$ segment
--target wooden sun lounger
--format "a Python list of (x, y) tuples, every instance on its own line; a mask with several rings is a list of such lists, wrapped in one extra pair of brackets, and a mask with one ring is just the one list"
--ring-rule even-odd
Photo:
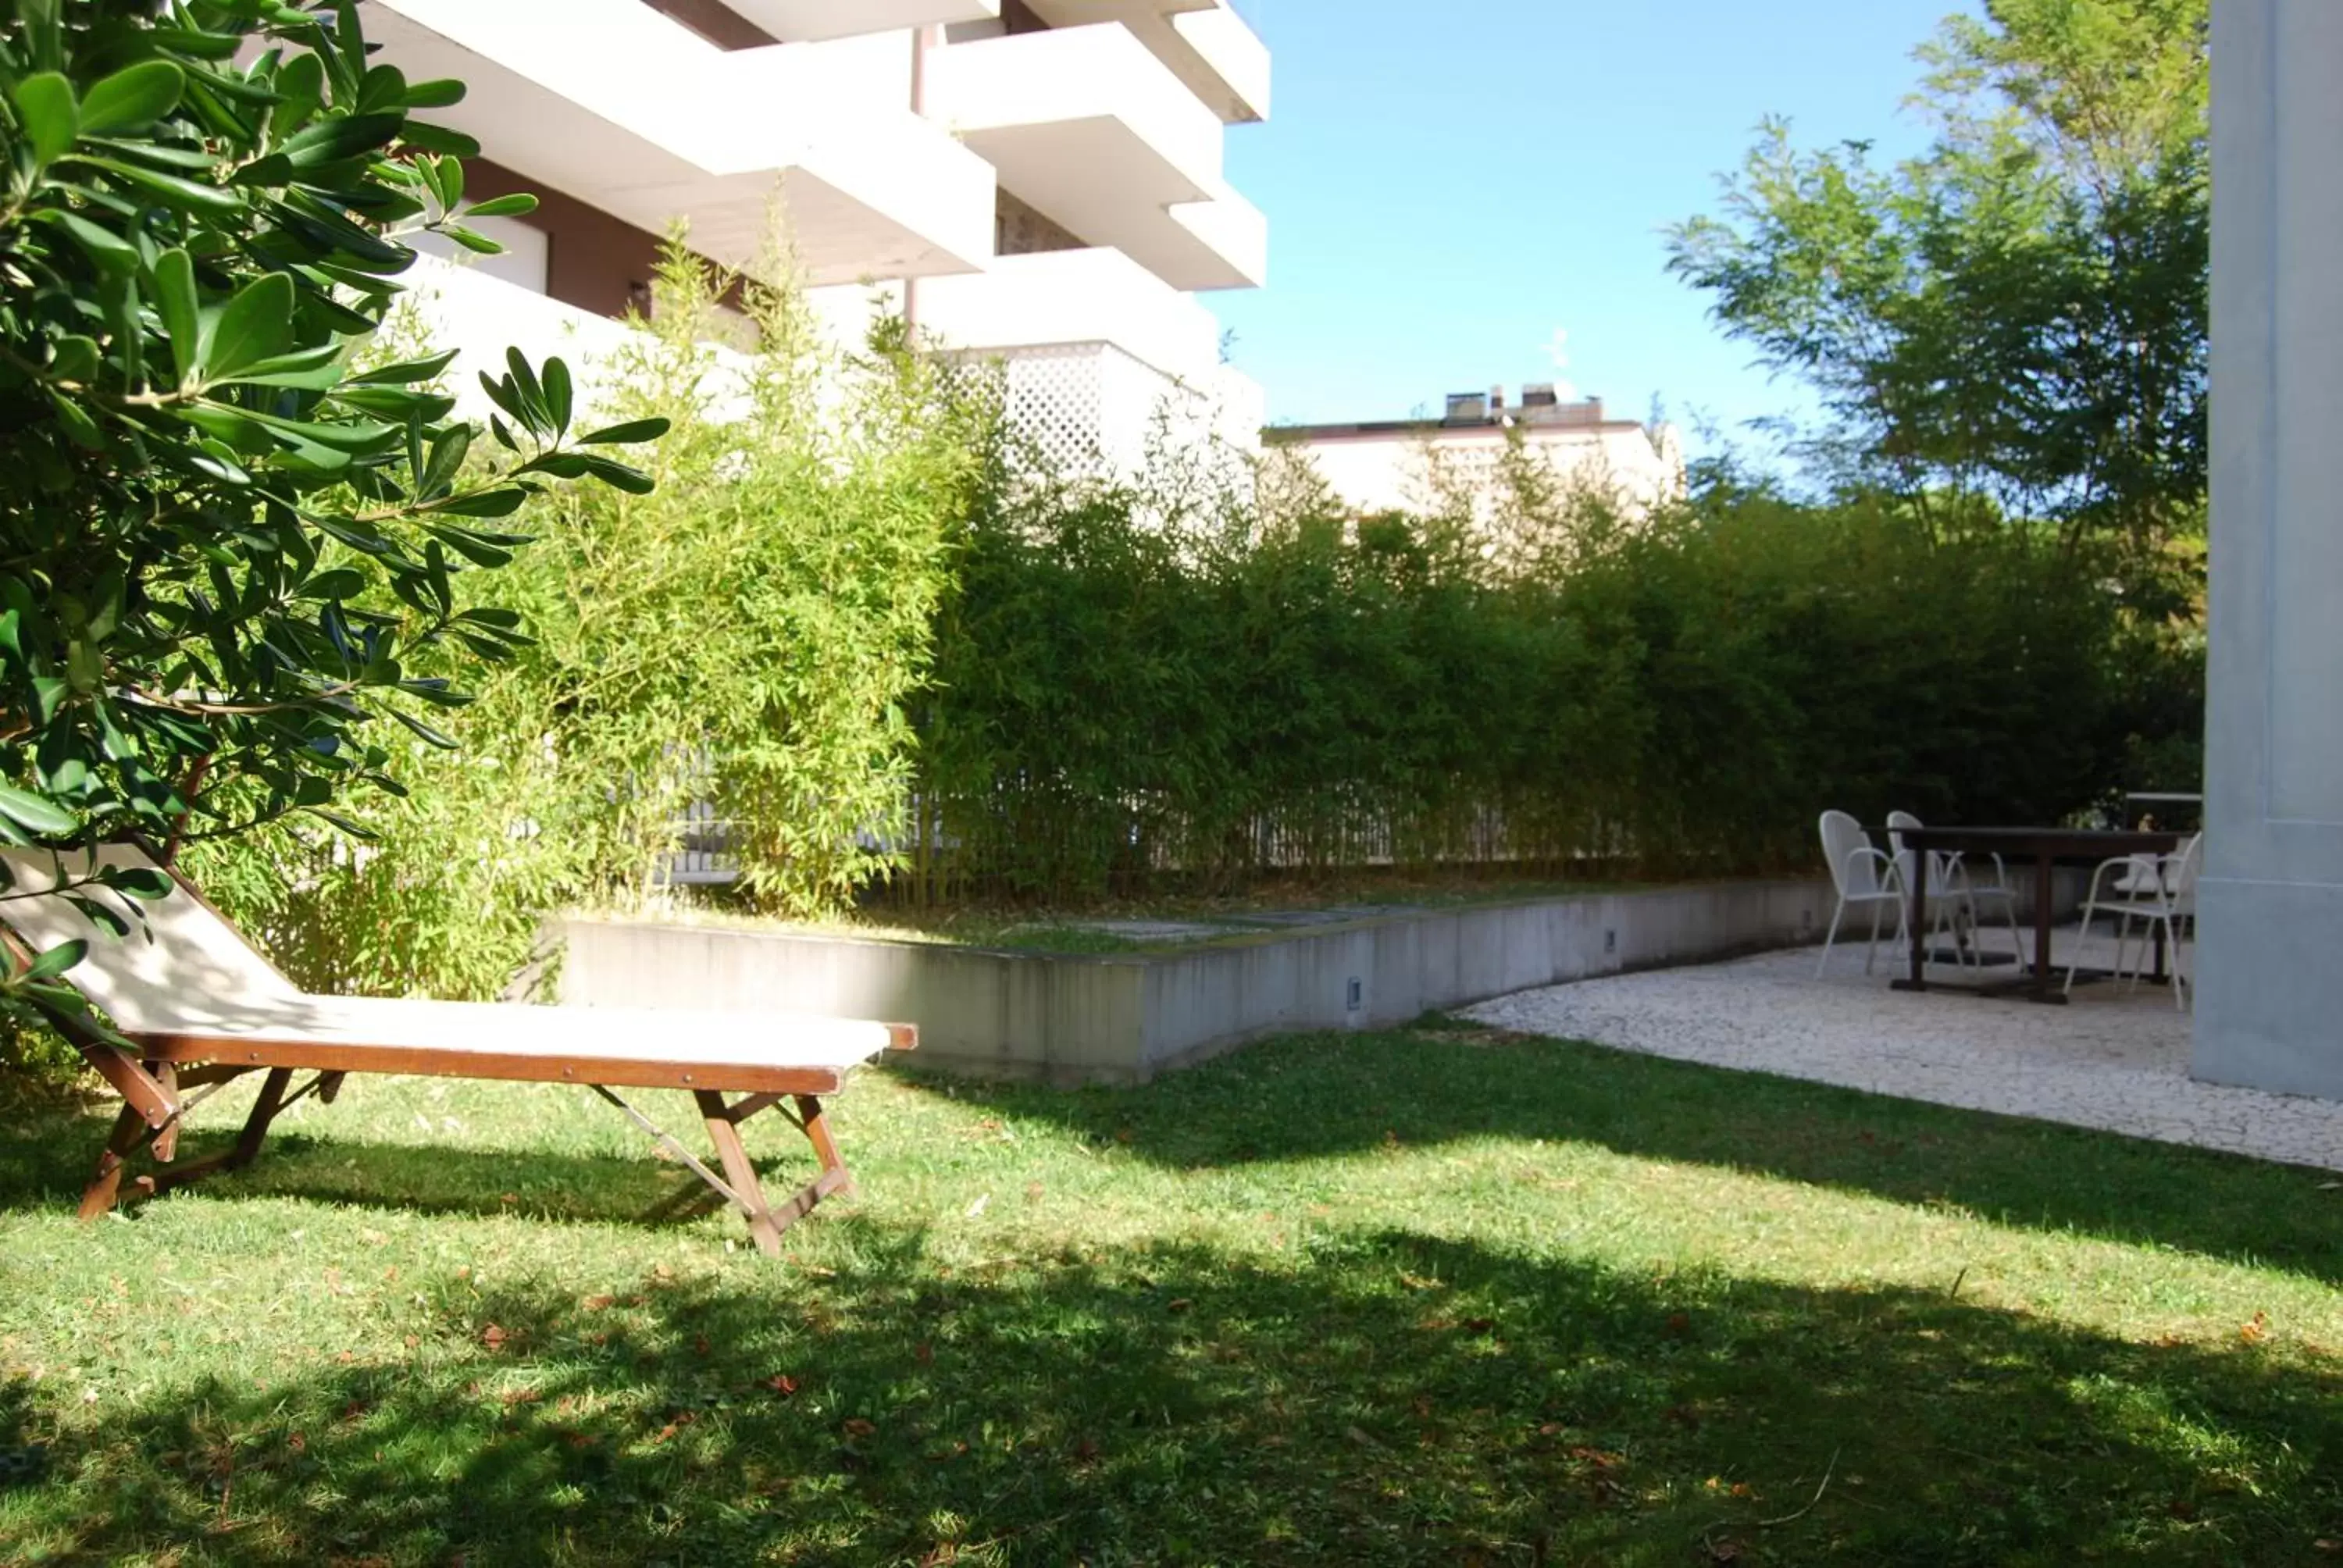
[[(771, 1013), (547, 1007), (325, 996), (303, 992), (273, 967), (183, 879), (159, 901), (124, 900), (93, 888), (85, 892), (146, 923), (126, 939), (106, 933), (51, 889), (86, 879), (86, 858), (7, 851), (16, 885), (0, 912), (18, 940), (35, 951), (80, 937), (90, 952), (65, 978), (107, 1014), (130, 1050), (91, 1026), (74, 1030), (74, 1041), (125, 1102), (79, 1211), (85, 1221), (115, 1208), (130, 1158), (146, 1148), (158, 1169), (134, 1181), (149, 1196), (255, 1159), (276, 1116), (311, 1092), (331, 1103), (349, 1072), (577, 1083), (611, 1103), (745, 1217), (757, 1245), (774, 1255), (781, 1231), (828, 1195), (853, 1185), (826, 1119), (822, 1099), (841, 1091), (850, 1070), (886, 1051), (916, 1045), (912, 1026)], [(820, 1166), (816, 1179), (779, 1204), (769, 1203), (740, 1140), (739, 1124), (772, 1109), (804, 1132)], [(239, 1137), (228, 1151), (202, 1161), (175, 1162), (176, 1137), (185, 1114), (226, 1082), (256, 1071), (266, 1075)], [(690, 1091), (713, 1143), (721, 1176), (615, 1091), (622, 1087)], [(116, 845), (99, 856), (116, 865), (154, 865), (141, 849)]]

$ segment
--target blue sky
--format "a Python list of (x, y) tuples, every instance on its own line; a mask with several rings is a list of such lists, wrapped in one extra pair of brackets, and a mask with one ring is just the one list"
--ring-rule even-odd
[[(1705, 319), (1704, 300), (1664, 271), (1663, 226), (1715, 206), (1715, 176), (1736, 164), (1764, 115), (1789, 115), (1804, 144), (1870, 137), (1884, 156), (1918, 150), (1926, 133), (1901, 106), (1917, 78), (1910, 53), (1961, 0), (1250, 0), (1246, 6), (1275, 55), (1272, 121), (1231, 129), (1229, 176), (1271, 218), (1271, 286), (1204, 297), (1235, 334), (1235, 363), (1265, 384), (1275, 422), (1402, 417), (1454, 390), (1564, 379), (1621, 416), (1642, 417), (1658, 393), (1680, 423), (1699, 410), (1730, 431), (1748, 419), (1805, 406), (1795, 387), (1771, 380)], [(1548, 347), (1563, 329), (1568, 367), (1557, 371)]]

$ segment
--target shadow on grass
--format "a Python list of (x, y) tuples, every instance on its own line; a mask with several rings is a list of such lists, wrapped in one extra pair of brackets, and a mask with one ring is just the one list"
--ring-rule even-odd
[(1395, 1139), (1407, 1147), (1483, 1138), (1581, 1141), (1634, 1156), (1724, 1167), (1911, 1202), (1950, 1203), (1997, 1223), (2174, 1248), (2343, 1283), (2343, 1194), (2337, 1173), (1805, 1082), (1468, 1026), (1381, 1033), (1289, 1037), (1137, 1090), (1051, 1091), (1023, 1086), (954, 1084), (958, 1096), (1127, 1147), (1163, 1166), (1204, 1168), (1356, 1154)]
[[(275, 1196), (417, 1213), (489, 1216), (501, 1214), (659, 1227), (721, 1207), (721, 1200), (645, 1138), (634, 1152), (620, 1156), (362, 1141), (366, 1119), (345, 1107), (317, 1131), (275, 1131), (249, 1169), (207, 1178), (199, 1190), (216, 1196)], [(0, 1211), (69, 1205), (78, 1201), (112, 1121), (109, 1108), (85, 1097), (63, 1092), (14, 1095), (0, 1104)], [(756, 1161), (769, 1197), (778, 1200), (819, 1172), (810, 1151), (799, 1140), (774, 1158), (759, 1150)], [(222, 1122), (189, 1126), (177, 1156), (183, 1165), (233, 1146), (237, 1116)], [(674, 1115), (663, 1101), (655, 1109), (687, 1144), (699, 1129), (695, 1115)], [(579, 1116), (615, 1116), (578, 1091)], [(134, 1219), (154, 1201), (132, 1197), (124, 1211)], [(156, 1170), (142, 1154), (134, 1171)]]
[[(1048, 1123), (1174, 1169), (1204, 1169), (1348, 1155), (1397, 1142), (1415, 1146), (1486, 1138), (1586, 1142), (1633, 1156), (1711, 1165), (1914, 1203), (1952, 1205), (1996, 1223), (2180, 1250), (2343, 1284), (2343, 1194), (2335, 1173), (2082, 1130), (1468, 1026), (1280, 1039), (1138, 1090), (1061, 1091), (1028, 1086), (952, 1083), (960, 1101)], [(207, 1187), (410, 1211), (667, 1223), (686, 1208), (705, 1208), (695, 1182), (649, 1149), (622, 1158), (371, 1143), (279, 1133), (250, 1172)], [(106, 1117), (82, 1096), (14, 1093), (0, 1107), (0, 1210), (72, 1201), (103, 1141)], [(793, 1141), (780, 1158), (758, 1161), (776, 1197), (811, 1175), (811, 1160)], [(231, 1135), (220, 1130), (190, 1136), (183, 1158), (196, 1158)], [(689, 1141), (689, 1116), (669, 1122)]]
[(1200, 1250), (1041, 1260), (950, 1275), (910, 1232), (857, 1223), (856, 1262), (819, 1276), (756, 1265), (610, 1300), (513, 1287), (448, 1311), (431, 1342), (404, 1358), (160, 1393), (96, 1432), (60, 1441), (45, 1481), (0, 1495), (0, 1552), (96, 1561), (175, 1551), (181, 1563), (1112, 1562), (2067, 1564), (2086, 1558), (2270, 1564), (2332, 1561), (2315, 1543), (2343, 1525), (2343, 1380), (2249, 1351), (2140, 1347), (1906, 1290), (1819, 1291), (1745, 1280), (1669, 1283), (1399, 1232), (1356, 1237), (1281, 1267)]

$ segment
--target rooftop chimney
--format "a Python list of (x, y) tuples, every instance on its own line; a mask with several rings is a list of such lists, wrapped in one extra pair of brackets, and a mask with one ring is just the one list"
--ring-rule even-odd
[(1491, 388), (1489, 407), (1493, 413), (1502, 414), (1506, 407), (1505, 387), (1500, 383)]

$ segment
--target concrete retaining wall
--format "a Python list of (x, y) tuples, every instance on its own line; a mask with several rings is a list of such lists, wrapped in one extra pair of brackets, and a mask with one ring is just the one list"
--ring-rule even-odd
[(1067, 1083), (1136, 1083), (1272, 1032), (1383, 1026), (1531, 987), (1819, 940), (1833, 907), (1826, 881), (1779, 880), (1711, 884), (1413, 912), (1161, 953), (1061, 955), (658, 923), (578, 920), (562, 920), (561, 1000), (570, 1004), (775, 1009), (918, 1023), (921, 1062), (935, 1068)]

